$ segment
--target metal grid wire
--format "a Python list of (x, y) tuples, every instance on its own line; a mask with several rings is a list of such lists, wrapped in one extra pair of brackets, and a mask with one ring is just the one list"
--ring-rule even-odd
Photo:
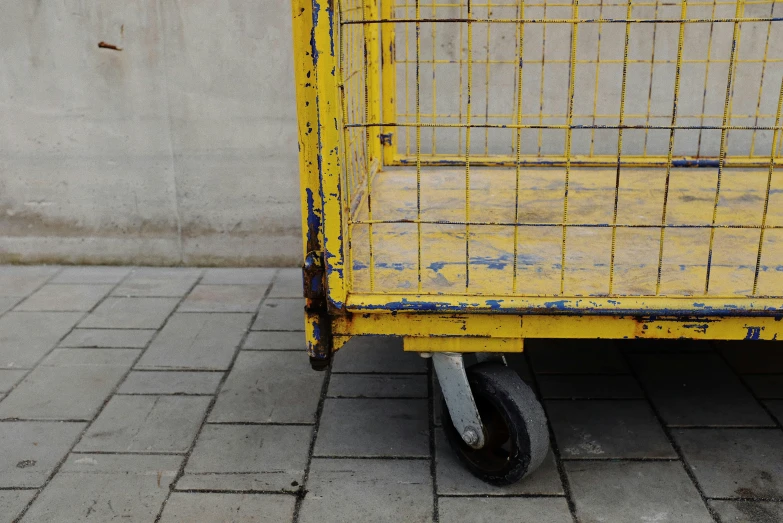
[[(339, 3), (340, 87), (343, 99), (344, 169), (349, 209), (346, 218), (349, 232), (359, 225), (368, 227), (370, 293), (390, 292), (375, 283), (374, 225), (396, 223), (415, 224), (418, 250), (412, 294), (427, 292), (422, 286), (422, 224), (444, 224), (464, 226), (465, 295), (471, 295), (471, 241), (484, 226), (513, 226), (513, 282), (510, 288), (497, 289), (497, 295), (528, 295), (517, 283), (519, 232), (521, 227), (555, 227), (561, 229), (560, 276), (559, 295), (566, 295), (567, 242), (569, 230), (581, 227), (611, 227), (609, 274), (605, 295), (614, 296), (615, 262), (618, 228), (659, 229), (657, 271), (654, 295), (662, 295), (661, 280), (667, 229), (702, 228), (710, 230), (703, 295), (709, 294), (716, 229), (758, 229), (758, 244), (751, 296), (759, 295), (759, 277), (766, 230), (783, 227), (766, 223), (774, 172), (782, 159), (781, 109), (783, 105), (783, 3), (768, 0), (708, 1), (544, 1), (504, 0), (419, 2), (414, 0), (344, 0)], [(669, 224), (667, 216), (672, 169), (694, 165), (717, 171), (711, 224)], [(614, 204), (611, 223), (569, 223), (569, 186), (573, 169), (579, 166), (614, 167)], [(717, 218), (725, 169), (744, 166), (766, 169), (767, 179), (760, 224), (720, 224)], [(507, 166), (515, 171), (514, 221), (481, 222), (471, 219), (471, 166)], [(624, 168), (665, 168), (665, 182), (658, 223), (619, 223), (618, 201)], [(373, 179), (382, 164), (416, 166), (416, 218), (402, 220), (373, 218)], [(524, 222), (520, 213), (520, 180), (528, 167), (555, 166), (563, 173), (561, 221)], [(422, 179), (434, 165), (464, 169), (464, 219), (429, 221), (422, 218)]]

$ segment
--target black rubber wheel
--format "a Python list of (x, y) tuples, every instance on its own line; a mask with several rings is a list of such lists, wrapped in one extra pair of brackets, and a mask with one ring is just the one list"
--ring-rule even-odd
[(513, 484), (531, 473), (541, 465), (549, 449), (549, 435), (544, 410), (531, 389), (514, 371), (498, 363), (487, 362), (475, 365), (467, 369), (467, 376), (484, 426), (485, 444), (482, 449), (474, 449), (465, 443), (453, 424), (444, 400), (443, 409), (443, 427), (450, 445), (460, 460), (472, 474), (488, 483), (499, 486)]

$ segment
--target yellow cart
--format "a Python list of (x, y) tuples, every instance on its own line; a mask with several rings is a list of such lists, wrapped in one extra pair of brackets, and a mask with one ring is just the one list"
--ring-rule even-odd
[[(314, 368), (325, 368), (334, 353), (353, 335), (403, 336), (405, 349), (432, 358), (447, 407), (444, 425), (454, 450), (473, 473), (496, 485), (516, 481), (540, 465), (549, 444), (544, 412), (530, 389), (504, 365), (503, 353), (522, 351), (524, 338), (776, 339), (783, 330), (783, 178), (781, 168), (781, 105), (783, 101), (783, 3), (772, 0), (471, 0), (292, 0), (303, 212), (307, 347)], [(478, 364), (466, 367), (464, 353), (477, 353)]]

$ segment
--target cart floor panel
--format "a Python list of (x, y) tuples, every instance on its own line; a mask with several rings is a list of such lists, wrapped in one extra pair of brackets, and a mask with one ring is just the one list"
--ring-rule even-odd
[[(616, 295), (637, 296), (656, 295), (666, 179), (666, 168), (621, 169), (615, 216), (616, 169), (576, 168), (570, 170), (567, 203), (564, 270), (562, 266), (565, 181), (565, 168), (522, 168), (518, 179), (515, 168), (471, 168), (468, 193), (466, 169), (437, 167), (421, 169), (418, 191), (416, 168), (393, 168), (377, 173), (371, 181), (371, 217), (367, 198), (354, 195), (360, 202), (349, 227), (351, 291), (365, 293), (418, 293), (420, 265), (421, 293), (438, 293), (537, 296), (560, 295), (562, 274), (564, 295), (608, 295)], [(658, 294), (704, 296), (712, 240), (708, 296), (747, 296), (752, 294), (769, 173), (767, 169), (723, 169), (715, 224), (712, 228), (718, 180), (718, 168), (683, 168), (670, 171)], [(783, 296), (783, 175), (773, 172), (756, 295)], [(614, 242), (614, 270), (610, 277)]]

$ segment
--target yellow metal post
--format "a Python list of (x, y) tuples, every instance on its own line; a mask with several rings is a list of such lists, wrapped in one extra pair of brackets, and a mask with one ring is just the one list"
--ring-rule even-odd
[[(381, 48), (382, 108), (383, 122), (393, 122), (397, 120), (396, 97), (396, 75), (395, 52), (395, 29), (393, 23), (383, 23), (381, 29)], [(396, 143), (399, 138), (394, 127), (381, 128), (381, 134), (383, 138), (383, 163), (390, 166), (395, 160)], [(394, 0), (381, 0), (381, 18), (387, 20), (392, 18)]]
[(342, 307), (346, 294), (344, 274), (344, 261), (342, 189), (341, 184), (342, 166), (340, 144), (340, 130), (341, 114), (339, 90), (340, 80), (340, 69), (337, 57), (340, 50), (339, 28), (339, 13), (336, 8), (337, 4), (331, 0), (313, 0), (314, 48), (312, 52), (316, 75), (317, 89), (317, 125), (319, 142), (318, 151), (318, 160), (324, 215), (323, 224), (326, 282), (326, 288), (330, 302), (337, 307)]

